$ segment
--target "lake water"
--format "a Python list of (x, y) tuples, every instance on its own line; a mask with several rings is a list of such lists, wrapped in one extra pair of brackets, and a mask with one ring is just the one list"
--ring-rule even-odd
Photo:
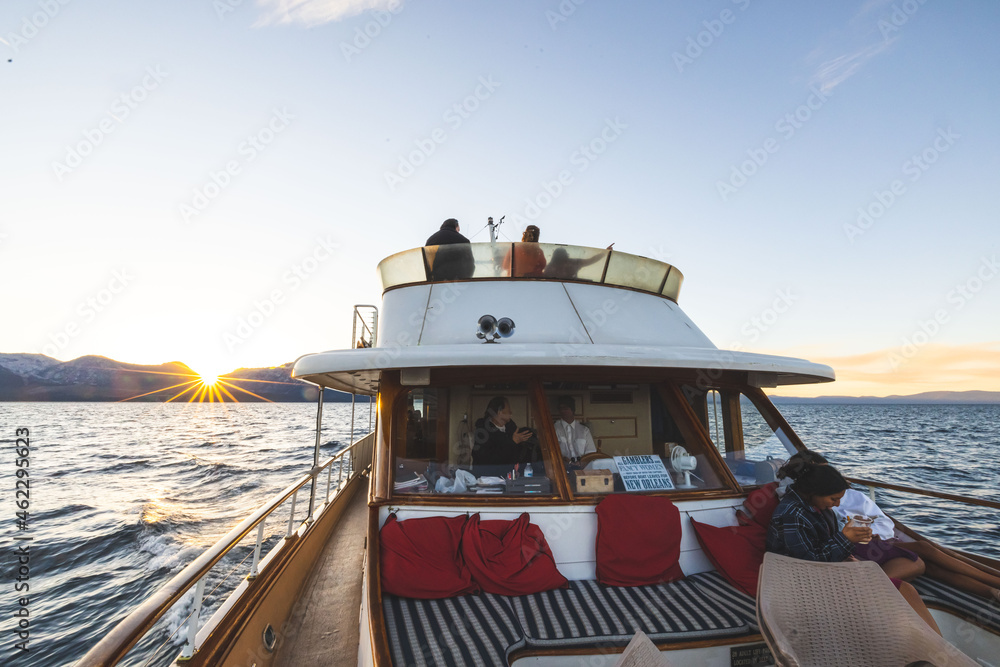
[[(52, 667), (72, 664), (130, 610), (276, 492), (302, 475), (311, 466), (316, 407), (309, 404), (202, 404), (0, 403), (0, 439), (8, 445), (0, 470), (9, 482), (4, 485), (0, 592), (0, 660), (3, 664)], [(1000, 501), (1000, 406), (943, 406), (797, 405), (781, 407), (790, 424), (808, 445), (824, 454), (847, 474)], [(1000, 512), (947, 502), (879, 491), (878, 504), (912, 526), (952, 546), (1000, 558)], [(178, 605), (125, 665), (168, 665), (180, 649), (179, 631), (189, 606)], [(17, 536), (30, 540), (30, 652), (15, 651), (17, 596), (15, 592)], [(14, 436), (17, 428), (31, 429), (29, 528), (22, 532), (16, 525)], [(323, 459), (337, 452), (350, 440), (350, 404), (327, 404), (324, 411)], [(252, 552), (250, 538), (212, 573), (206, 591), (223, 584), (206, 602), (205, 619), (242, 575), (221, 583), (225, 574)], [(269, 546), (284, 534), (288, 513), (280, 510), (266, 523)], [(357, 408), (356, 438), (368, 431), (368, 404)]]

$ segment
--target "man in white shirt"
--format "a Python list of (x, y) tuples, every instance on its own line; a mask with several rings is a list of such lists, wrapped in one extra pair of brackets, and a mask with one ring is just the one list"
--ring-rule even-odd
[(589, 429), (575, 419), (575, 400), (570, 396), (561, 396), (557, 401), (557, 406), (560, 417), (555, 423), (555, 429), (563, 457), (572, 461), (576, 460), (588, 453), (597, 451), (592, 435)]

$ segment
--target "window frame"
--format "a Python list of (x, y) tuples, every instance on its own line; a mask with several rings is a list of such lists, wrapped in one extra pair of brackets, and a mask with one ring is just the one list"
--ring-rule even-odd
[[(745, 493), (726, 464), (683, 392), (683, 386), (690, 383), (671, 369), (641, 369), (610, 367), (477, 367), (458, 369), (432, 369), (432, 379), (428, 385), (401, 385), (398, 371), (383, 371), (380, 394), (387, 395), (383, 403), (384, 442), (380, 452), (384, 460), (376, 467), (383, 479), (374, 488), (372, 502), (393, 504), (460, 505), (585, 505), (598, 503), (607, 494), (575, 494), (572, 490), (555, 431), (553, 408), (544, 388), (545, 382), (598, 382), (609, 376), (615, 377), (611, 384), (646, 383), (660, 398), (687, 442), (698, 443), (705, 460), (717, 477), (720, 486), (708, 489), (680, 490), (640, 492), (644, 495), (657, 495), (683, 499), (736, 497)], [(450, 388), (454, 386), (483, 384), (482, 377), (488, 374), (491, 382), (525, 384), (549, 478), (553, 484), (553, 494), (542, 496), (501, 495), (478, 496), (474, 494), (398, 493), (394, 491), (397, 452), (405, 451), (407, 398), (411, 390), (419, 388)], [(749, 392), (753, 389), (745, 385), (726, 387)]]

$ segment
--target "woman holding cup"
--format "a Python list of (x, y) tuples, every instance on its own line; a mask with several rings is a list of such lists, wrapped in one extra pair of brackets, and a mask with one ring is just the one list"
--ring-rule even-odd
[[(863, 542), (872, 538), (872, 529), (850, 523), (842, 524), (834, 510), (842, 501), (850, 485), (834, 467), (824, 464), (808, 463), (801, 459), (789, 461), (779, 472), (779, 478), (789, 477), (794, 480), (772, 514), (767, 536), (766, 546), (768, 551), (806, 560), (829, 562), (838, 562), (855, 559), (854, 555), (865, 546)], [(913, 585), (898, 578), (890, 576), (900, 594), (931, 628), (940, 634), (939, 629)]]
[[(857, 559), (876, 561), (890, 577), (906, 580), (925, 574), (967, 592), (1000, 602), (1000, 573), (970, 563), (945, 551), (928, 541), (902, 541), (896, 537), (894, 522), (866, 494), (848, 488), (834, 512), (855, 525), (861, 525), (855, 517), (865, 517), (873, 535), (868, 543), (856, 543), (853, 554)], [(803, 464), (827, 465), (827, 459), (820, 454), (807, 449), (792, 456), (778, 474), (779, 479), (795, 479)]]

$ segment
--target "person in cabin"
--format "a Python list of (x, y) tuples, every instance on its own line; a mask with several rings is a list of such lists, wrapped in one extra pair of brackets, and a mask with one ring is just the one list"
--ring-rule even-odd
[[(539, 461), (538, 451), (539, 445), (536, 435), (532, 429), (526, 427), (518, 428), (512, 417), (512, 411), (508, 399), (503, 396), (496, 396), (489, 401), (483, 417), (476, 421), (473, 433), (473, 443), (472, 460), (473, 473), (477, 478), (485, 475), (504, 477), (518, 466), (517, 473), (522, 474), (526, 463)], [(540, 475), (543, 471), (539, 470), (534, 473)]]
[[(870, 528), (849, 524), (842, 525), (834, 511), (849, 488), (849, 484), (835, 468), (828, 465), (800, 462), (795, 462), (794, 481), (784, 495), (772, 515), (766, 538), (767, 551), (806, 560), (832, 563), (855, 559), (853, 553), (859, 544), (871, 538), (872, 532)], [(890, 578), (900, 593), (927, 624), (939, 634), (940, 630), (916, 590), (911, 584), (896, 578)]]
[[(875, 502), (862, 492), (848, 487), (839, 505), (833, 509), (844, 522), (849, 521), (854, 515), (873, 518), (871, 542), (864, 544), (856, 544), (853, 554), (857, 559), (875, 561), (892, 578), (910, 580), (925, 573), (932, 577), (966, 592), (1000, 602), (1000, 573), (991, 574), (960, 558), (950, 554), (928, 541), (903, 541), (897, 537), (893, 520), (887, 516)], [(792, 481), (797, 478), (803, 464), (828, 465), (828, 461), (822, 454), (809, 450), (803, 450), (792, 456), (778, 474), (779, 479)]]
[(585, 454), (597, 451), (590, 428), (575, 419), (575, 399), (570, 396), (560, 396), (557, 400), (557, 407), (560, 419), (555, 422), (555, 429), (562, 455), (566, 459), (572, 462), (576, 461)]
[(442, 223), (438, 231), (431, 235), (426, 242), (425, 256), (428, 264), (428, 278), (433, 281), (454, 280), (461, 280), (471, 278), (475, 269), (475, 263), (469, 239), (460, 233), (460, 225), (456, 218), (449, 218)]
[(512, 250), (508, 252), (503, 261), (503, 267), (505, 275), (516, 277), (543, 277), (546, 266), (546, 259), (542, 250), (538, 244), (540, 236), (540, 229), (534, 225), (528, 225), (523, 233), (521, 243), (514, 243)]

